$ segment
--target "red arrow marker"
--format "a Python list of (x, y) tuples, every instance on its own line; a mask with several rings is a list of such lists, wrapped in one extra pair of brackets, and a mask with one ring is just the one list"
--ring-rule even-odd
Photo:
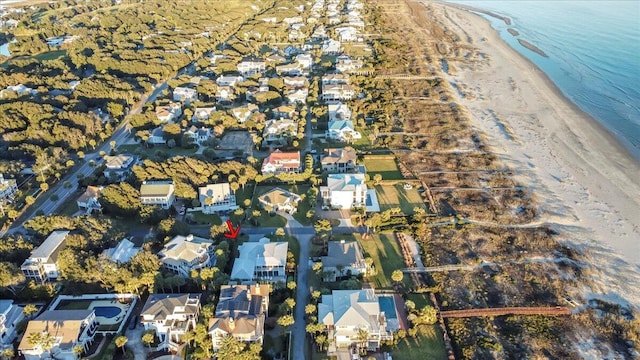
[(225, 238), (234, 239), (236, 239), (239, 234), (240, 230), (240, 224), (235, 230), (232, 223), (230, 220), (227, 220), (226, 223), (229, 229), (229, 231), (228, 233), (226, 232), (223, 234)]

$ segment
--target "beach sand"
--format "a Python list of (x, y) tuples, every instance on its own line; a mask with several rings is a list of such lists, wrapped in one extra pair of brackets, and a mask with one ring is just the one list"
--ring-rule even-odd
[(432, 17), (437, 19), (443, 26), (459, 35), (461, 42), (469, 44), (483, 54), (474, 64), (449, 60), (449, 72), (443, 76), (455, 87), (460, 86), (468, 90), (465, 94), (458, 93), (455, 101), (467, 109), (474, 126), (487, 135), (489, 143), (505, 164), (514, 169), (520, 183), (530, 188), (539, 207), (540, 215), (539, 222), (547, 224), (560, 232), (560, 237), (566, 244), (582, 250), (595, 269), (592, 274), (594, 285), (590, 288), (580, 289), (587, 298), (594, 297), (640, 307), (640, 180), (640, 165), (616, 139), (593, 119), (564, 97), (554, 84), (532, 63), (503, 41), (487, 20), (476, 14), (458, 8), (450, 4), (423, 2), (433, 9)]

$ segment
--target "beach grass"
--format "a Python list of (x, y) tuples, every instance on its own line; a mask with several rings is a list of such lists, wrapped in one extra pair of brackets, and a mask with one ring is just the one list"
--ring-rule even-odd
[(396, 159), (387, 155), (379, 156), (372, 155), (364, 156), (364, 164), (366, 168), (367, 172), (372, 179), (377, 173), (381, 175), (383, 180), (400, 180), (404, 179), (396, 163)]

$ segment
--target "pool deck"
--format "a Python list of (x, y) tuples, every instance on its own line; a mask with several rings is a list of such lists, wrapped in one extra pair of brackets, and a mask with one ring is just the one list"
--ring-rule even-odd
[(407, 330), (409, 329), (406, 311), (405, 312), (404, 306), (404, 302), (400, 294), (394, 294), (393, 296), (396, 309), (397, 319), (398, 320), (400, 329)]
[(90, 310), (96, 307), (117, 307), (121, 309), (120, 313), (116, 316), (111, 318), (100, 316), (96, 316), (96, 317), (101, 325), (112, 325), (117, 324), (124, 320), (124, 316), (125, 317), (130, 306), (130, 304), (123, 304), (116, 300), (94, 300), (89, 307)]

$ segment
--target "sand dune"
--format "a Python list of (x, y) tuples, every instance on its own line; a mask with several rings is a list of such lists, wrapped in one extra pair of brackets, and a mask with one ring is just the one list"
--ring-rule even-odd
[(598, 270), (595, 289), (585, 290), (586, 295), (631, 303), (640, 308), (640, 181), (640, 165), (617, 141), (592, 118), (567, 100), (547, 77), (533, 64), (504, 42), (486, 20), (475, 14), (441, 3), (428, 3), (451, 31), (457, 32), (483, 54), (479, 64), (453, 64), (446, 77), (455, 86), (460, 83), (466, 93), (458, 93), (457, 101), (469, 110), (474, 126), (486, 133), (493, 148), (508, 166), (520, 171), (519, 181), (532, 189), (539, 202), (543, 220), (553, 222), (566, 242), (583, 250)]

